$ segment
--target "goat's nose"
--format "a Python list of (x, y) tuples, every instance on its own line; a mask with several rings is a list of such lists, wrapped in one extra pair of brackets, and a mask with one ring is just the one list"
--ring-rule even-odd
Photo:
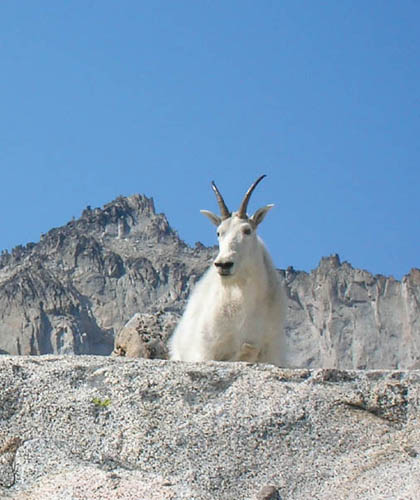
[(230, 261), (224, 262), (217, 262), (217, 261), (213, 264), (217, 267), (223, 270), (227, 270), (231, 269), (234, 263)]

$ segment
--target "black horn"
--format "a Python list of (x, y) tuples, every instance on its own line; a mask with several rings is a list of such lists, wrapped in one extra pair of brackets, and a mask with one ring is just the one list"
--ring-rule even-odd
[(265, 174), (261, 176), (250, 186), (250, 187), (246, 193), (240, 207), (238, 211), (238, 217), (242, 219), (246, 219), (247, 217), (247, 208), (249, 200), (252, 194), (252, 193), (258, 184), (266, 175)]
[(222, 218), (222, 220), (224, 220), (230, 217), (231, 215), (226, 205), (220, 192), (214, 182), (213, 180), (211, 184), (212, 188), (215, 193), (219, 207)]

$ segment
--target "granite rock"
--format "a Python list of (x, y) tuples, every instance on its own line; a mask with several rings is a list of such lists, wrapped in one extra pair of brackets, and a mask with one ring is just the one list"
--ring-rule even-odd
[(113, 355), (118, 356), (124, 356), (136, 358), (159, 359), (168, 359), (168, 353), (167, 342), (176, 325), (179, 320), (179, 316), (173, 313), (167, 312), (159, 312), (154, 314), (148, 313), (138, 313), (134, 315), (120, 331), (115, 340), (115, 345)]
[(290, 268), (281, 272), (289, 298), (288, 317), (286, 326), (289, 354), (289, 366), (306, 367), (325, 367), (347, 369), (369, 369), (394, 368), (407, 369), (420, 368), (420, 270), (414, 269), (400, 281), (379, 275), (375, 276), (366, 271), (354, 268), (347, 262), (341, 263), (337, 254), (322, 259), (318, 267), (310, 273), (297, 272)]
[(0, 353), (17, 354), (111, 354), (116, 335), (135, 313), (180, 312), (192, 286), (210, 263), (215, 251), (199, 245), (195, 248), (188, 247), (170, 227), (165, 216), (155, 212), (153, 200), (144, 196), (134, 195), (126, 198), (120, 197), (100, 209), (87, 208), (79, 219), (72, 220), (65, 226), (51, 230), (37, 243), (15, 248), (11, 253), (3, 252), (0, 258)]
[(420, 371), (344, 371), (332, 369), (281, 369), (273, 366), (238, 363), (186, 363), (155, 360), (84, 356), (2, 357), (0, 364), (0, 497), (18, 500), (92, 500), (119, 499), (230, 500), (234, 499), (253, 500), (269, 494), (282, 500), (343, 499), (417, 499), (420, 486)]

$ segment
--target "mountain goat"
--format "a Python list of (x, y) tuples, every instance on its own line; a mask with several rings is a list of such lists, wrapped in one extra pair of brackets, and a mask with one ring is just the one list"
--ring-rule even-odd
[(194, 361), (204, 361), (208, 360), (229, 361), (265, 362), (280, 365), (282, 361), (282, 347), (283, 327), (286, 305), (285, 294), (269, 254), (260, 238), (256, 235), (256, 229), (273, 205), (268, 205), (258, 210), (250, 218), (246, 213), (249, 200), (254, 189), (265, 175), (256, 180), (247, 191), (238, 211), (230, 213), (216, 185), (212, 181), (212, 186), (221, 212), (220, 216), (206, 210), (201, 210), (217, 228), (219, 251), (214, 263), (206, 272), (195, 287), (190, 297), (185, 311), (169, 342), (171, 360)]

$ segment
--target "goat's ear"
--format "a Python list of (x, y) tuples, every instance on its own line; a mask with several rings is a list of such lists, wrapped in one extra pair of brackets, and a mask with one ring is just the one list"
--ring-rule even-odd
[(200, 210), (201, 213), (209, 218), (212, 223), (217, 227), (219, 226), (222, 220), (219, 216), (210, 211), (206, 210)]
[(253, 216), (249, 219), (257, 226), (262, 222), (269, 210), (274, 207), (274, 204), (270, 204), (257, 210)]

